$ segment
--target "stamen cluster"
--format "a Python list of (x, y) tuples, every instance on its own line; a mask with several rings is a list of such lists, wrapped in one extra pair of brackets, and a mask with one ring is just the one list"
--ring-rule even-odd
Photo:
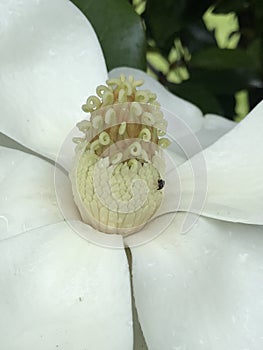
[(85, 136), (73, 139), (77, 144), (75, 166), (71, 175), (74, 197), (84, 221), (104, 232), (127, 234), (138, 230), (151, 218), (161, 204), (162, 194), (157, 184), (164, 172), (164, 160), (161, 148), (168, 147), (169, 139), (161, 137), (166, 133), (167, 123), (164, 119), (155, 94), (148, 90), (136, 90), (142, 85), (144, 81), (135, 81), (133, 77), (122, 76), (118, 79), (111, 79), (107, 81), (107, 86), (101, 85), (96, 88), (97, 96), (90, 96), (82, 107), (84, 111), (90, 114), (90, 118), (80, 122), (76, 125)]

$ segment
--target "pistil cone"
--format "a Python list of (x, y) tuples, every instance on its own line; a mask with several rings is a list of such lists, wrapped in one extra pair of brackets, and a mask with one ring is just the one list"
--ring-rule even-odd
[(163, 179), (165, 168), (163, 153), (158, 145), (167, 146), (169, 140), (159, 137), (165, 134), (167, 124), (160, 110), (160, 106), (156, 101), (156, 96), (147, 90), (137, 90), (137, 87), (143, 83), (135, 80), (131, 77), (127, 79), (121, 75), (121, 78), (107, 81), (108, 86), (98, 86), (97, 91), (98, 96), (91, 96), (82, 109), (90, 114), (90, 118), (77, 124), (80, 131), (84, 133), (84, 137), (74, 139), (77, 144), (74, 166), (70, 174), (74, 198), (84, 222), (103, 232), (126, 235), (136, 232), (142, 228), (156, 212), (162, 201), (162, 190), (158, 186), (159, 180)]

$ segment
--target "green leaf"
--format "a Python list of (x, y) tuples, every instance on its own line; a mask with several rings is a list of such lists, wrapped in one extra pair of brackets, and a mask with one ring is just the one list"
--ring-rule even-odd
[(201, 20), (202, 16), (205, 11), (213, 1), (209, 0), (195, 1), (197, 0), (148, 0), (146, 3), (146, 10), (144, 14), (144, 17), (149, 35), (154, 40), (163, 53), (168, 54), (172, 46), (176, 34), (183, 28), (190, 24), (194, 21)]
[(258, 57), (251, 55), (244, 50), (240, 49), (225, 49), (213, 48), (209, 48), (197, 52), (192, 55), (192, 59), (189, 63), (190, 67), (212, 69), (235, 69), (240, 68), (247, 69), (256, 70), (260, 69), (260, 61)]
[(219, 0), (215, 6), (213, 10), (214, 13), (220, 13), (227, 14), (230, 12), (238, 12), (249, 7), (249, 0), (230, 0), (232, 1), (226, 0)]
[(213, 93), (218, 95), (223, 94), (234, 94), (238, 91), (242, 90), (248, 87), (249, 83), (256, 78), (256, 75), (250, 72), (238, 69), (231, 70), (229, 69), (217, 70), (209, 69), (198, 68), (190, 70), (190, 80), (194, 83), (199, 84), (203, 84), (205, 88)]
[(192, 83), (191, 81), (186, 81), (180, 84), (171, 84), (173, 83), (168, 84), (168, 89), (178, 96), (186, 100), (191, 102), (197, 106), (201, 109), (203, 113), (210, 113), (223, 114), (223, 109), (215, 96), (201, 84)]
[(184, 0), (180, 0), (175, 2), (172, 0), (165, 0), (161, 1), (157, 0), (148, 0), (146, 3), (146, 10), (144, 16), (147, 28), (148, 33), (151, 38), (155, 40), (157, 46), (167, 54), (168, 54), (173, 44), (174, 38), (175, 33), (181, 28), (181, 14), (183, 10), (184, 4)]
[(108, 70), (112, 69), (119, 66), (127, 66), (146, 70), (146, 40), (142, 22), (140, 17), (136, 14), (131, 5), (127, 1), (121, 0), (71, 0), (86, 16), (91, 23), (98, 37), (103, 50)]

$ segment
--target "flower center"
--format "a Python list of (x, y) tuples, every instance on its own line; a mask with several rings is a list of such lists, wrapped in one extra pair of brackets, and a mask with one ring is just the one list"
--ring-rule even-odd
[(165, 183), (163, 177), (165, 169), (164, 157), (162, 149), (169, 145), (169, 140), (160, 136), (165, 136), (167, 124), (160, 110), (160, 106), (156, 100), (156, 95), (148, 90), (136, 90), (144, 83), (140, 81), (135, 81), (133, 77), (122, 76), (118, 79), (111, 79), (107, 81), (107, 86), (101, 85), (96, 90), (98, 96), (90, 96), (81, 108), (90, 115), (89, 119), (81, 121), (77, 125), (84, 137), (73, 139), (77, 144), (76, 150), (75, 163), (70, 175), (73, 190), (74, 198), (84, 222), (88, 223), (98, 230), (108, 233), (118, 233), (124, 235), (130, 234), (140, 230), (155, 213), (161, 204), (162, 198), (162, 189)]

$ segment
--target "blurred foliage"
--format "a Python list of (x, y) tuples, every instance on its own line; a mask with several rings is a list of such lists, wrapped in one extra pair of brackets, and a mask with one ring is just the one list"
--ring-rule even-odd
[[(166, 86), (174, 93), (196, 104), (205, 112), (211, 112), (221, 114), (233, 119), (239, 111), (236, 107), (242, 93), (243, 98), (248, 97), (249, 109), (253, 108), (263, 97), (263, 50), (263, 0), (203, 0), (199, 1), (193, 0), (155, 0), (139, 1), (134, 0), (133, 5), (136, 10), (140, 5), (140, 13), (145, 25), (147, 35), (148, 51), (157, 53), (167, 63), (166, 70), (160, 69), (153, 61), (149, 60), (148, 65), (151, 72)], [(218, 34), (220, 27), (213, 26), (213, 22), (209, 18), (225, 17), (226, 21), (231, 15), (233, 24), (236, 20), (236, 25), (231, 28), (224, 40), (220, 42)], [(225, 26), (222, 20), (221, 25)]]
[(129, 0), (72, 0), (82, 10), (92, 23), (101, 43), (109, 70), (115, 67), (123, 65), (143, 69), (147, 66), (148, 72), (156, 77), (164, 86), (177, 95), (198, 105), (204, 113), (210, 112), (220, 114), (232, 119), (242, 116), (246, 111), (245, 99), (249, 109), (253, 108), (263, 97), (263, 0), (255, 0)]

